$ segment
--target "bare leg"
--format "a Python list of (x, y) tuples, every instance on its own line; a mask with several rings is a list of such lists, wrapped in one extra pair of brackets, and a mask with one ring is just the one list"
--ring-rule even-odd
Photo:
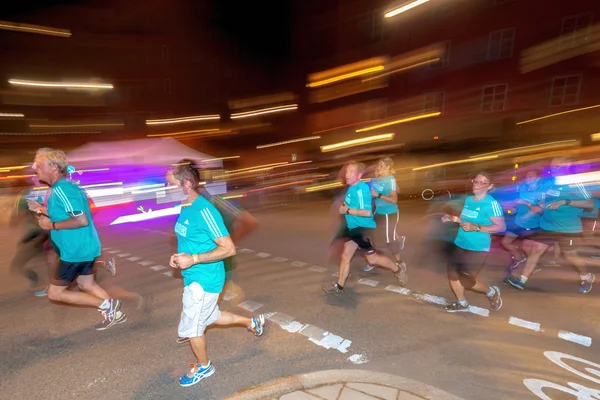
[(207, 354), (207, 349), (205, 336), (197, 336), (199, 337), (190, 338), (190, 344), (193, 352), (197, 360), (197, 363), (201, 366), (208, 366), (209, 360)]
[(528, 278), (533, 274), (540, 258), (548, 248), (548, 246), (544, 244), (536, 242), (530, 241), (525, 241), (527, 244), (527, 246), (530, 250), (527, 255), (528, 257), (522, 272), (522, 275)]
[(458, 301), (464, 301), (465, 299), (464, 292), (464, 288), (460, 281), (458, 280), (450, 280), (449, 282), (452, 290), (456, 297)]
[(110, 295), (101, 287), (95, 283), (94, 279), (94, 275), (82, 275), (77, 278), (77, 283), (79, 288), (84, 292), (92, 295), (98, 298), (103, 299), (110, 299)]
[(221, 326), (234, 325), (240, 325), (248, 327), (252, 325), (252, 319), (247, 317), (243, 317), (226, 311), (221, 311), (220, 317), (213, 324)]
[(477, 279), (476, 283), (471, 290), (474, 291), (484, 293), (486, 294), (490, 292), (491, 288), (488, 284), (485, 283), (478, 280)]
[(517, 236), (510, 232), (506, 232), (501, 241), (502, 246), (510, 253), (515, 260), (520, 260), (524, 258), (524, 256), (522, 253), (514, 243), (517, 238)]
[(347, 241), (344, 245), (344, 247), (340, 264), (339, 269), (338, 285), (343, 287), (349, 275), (350, 263), (355, 253), (359, 246), (353, 241)]
[(368, 262), (372, 265), (377, 265), (386, 269), (390, 270), (395, 273), (398, 272), (399, 268), (394, 261), (387, 257), (373, 253), (366, 256)]
[(74, 292), (67, 290), (67, 286), (57, 286), (50, 283), (48, 291), (48, 297), (50, 300), (72, 304), (88, 306), (99, 308), (105, 300), (103, 299), (87, 293), (81, 292)]

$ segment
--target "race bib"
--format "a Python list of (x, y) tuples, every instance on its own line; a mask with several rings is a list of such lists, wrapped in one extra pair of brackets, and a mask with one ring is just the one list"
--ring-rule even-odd
[(469, 218), (475, 219), (478, 218), (478, 213), (477, 211), (467, 210), (463, 210), (462, 215), (463, 216)]
[(549, 190), (545, 193), (549, 196), (557, 197), (560, 196), (560, 191), (552, 189)]

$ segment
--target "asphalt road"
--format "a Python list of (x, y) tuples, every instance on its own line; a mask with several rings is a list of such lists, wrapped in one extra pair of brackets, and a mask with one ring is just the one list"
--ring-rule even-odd
[[(475, 313), (447, 314), (439, 303), (452, 298), (447, 285), (444, 260), (426, 236), (428, 221), (423, 203), (401, 203), (402, 216), (399, 231), (408, 237), (404, 255), (409, 267), (408, 290), (401, 291), (391, 273), (383, 271), (362, 272), (363, 260), (356, 257), (344, 297), (329, 297), (320, 288), (333, 282), (337, 267), (327, 263), (328, 245), (335, 227), (326, 202), (256, 212), (262, 225), (253, 235), (238, 244), (238, 267), (236, 281), (242, 290), (228, 290), (221, 308), (249, 316), (251, 308), (271, 316), (265, 335), (258, 339), (241, 327), (208, 330), (209, 353), (218, 373), (192, 388), (180, 388), (175, 381), (193, 360), (190, 348), (175, 343), (181, 306), (182, 280), (167, 267), (172, 248), (169, 239), (173, 219), (166, 219), (102, 229), (101, 236), (107, 255), (112, 251), (119, 261), (119, 275), (114, 279), (101, 270), (97, 277), (110, 293), (123, 299), (123, 310), (129, 314), (128, 322), (100, 333), (93, 330), (101, 315), (93, 310), (51, 304), (46, 298), (33, 298), (22, 281), (8, 276), (8, 266), (19, 235), (5, 228), (0, 234), (0, 398), (155, 399), (219, 399), (244, 388), (284, 376), (326, 369), (355, 368), (391, 373), (420, 381), (467, 399), (574, 399), (578, 397), (553, 389), (544, 389), (547, 397), (534, 394), (528, 387), (554, 385), (573, 391), (566, 383), (574, 383), (582, 399), (600, 399), (600, 364), (600, 350), (600, 285), (587, 295), (577, 294), (578, 276), (568, 268), (545, 268), (530, 280), (528, 291), (519, 292), (501, 283), (508, 255), (496, 250), (485, 275), (489, 281), (501, 287), (505, 306), (498, 312), (487, 315), (488, 303), (484, 296), (467, 293)], [(558, 334), (580, 341), (583, 345), (560, 338)], [(559, 365), (561, 358), (574, 372)], [(588, 361), (569, 360), (568, 355)]]

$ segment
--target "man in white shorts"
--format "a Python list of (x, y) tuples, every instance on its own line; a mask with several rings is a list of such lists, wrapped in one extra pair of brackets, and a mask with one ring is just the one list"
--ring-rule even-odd
[(183, 309), (178, 330), (179, 337), (188, 338), (197, 362), (191, 364), (191, 371), (179, 378), (179, 384), (184, 387), (191, 386), (214, 374), (215, 370), (208, 357), (204, 332), (209, 325), (242, 325), (258, 336), (262, 336), (265, 319), (263, 314), (250, 318), (219, 310), (218, 300), (225, 282), (225, 270), (223, 260), (234, 255), (236, 250), (219, 212), (209, 201), (198, 193), (199, 183), (199, 173), (190, 163), (180, 163), (174, 167), (173, 176), (188, 198), (182, 208), (174, 229), (178, 239), (178, 252), (170, 257), (170, 266), (181, 270), (184, 280)]

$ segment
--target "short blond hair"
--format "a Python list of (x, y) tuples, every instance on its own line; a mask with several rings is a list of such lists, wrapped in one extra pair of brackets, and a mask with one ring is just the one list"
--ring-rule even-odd
[(58, 169), (61, 174), (66, 175), (67, 170), (68, 162), (66, 155), (62, 150), (55, 149), (45, 147), (47, 148), (41, 148), (37, 150), (36, 155), (43, 154), (50, 165), (55, 165)]
[(364, 173), (366, 169), (366, 167), (364, 163), (352, 160), (346, 163), (346, 167), (350, 166), (351, 165), (355, 165), (359, 174), (362, 173)]

